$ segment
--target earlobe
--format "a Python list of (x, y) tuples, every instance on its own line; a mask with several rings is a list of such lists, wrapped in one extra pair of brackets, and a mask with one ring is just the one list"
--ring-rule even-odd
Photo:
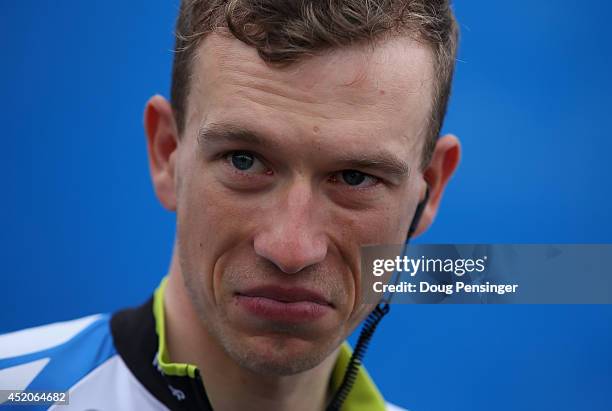
[(165, 208), (172, 211), (176, 210), (175, 158), (178, 145), (178, 134), (172, 108), (169, 102), (163, 97), (158, 94), (149, 99), (146, 105), (144, 115), (144, 125), (146, 137), (150, 171), (155, 192), (159, 200)]
[(456, 136), (448, 134), (438, 139), (432, 158), (424, 173), (424, 178), (427, 184), (429, 191), (429, 198), (418, 227), (415, 233), (415, 237), (419, 235), (427, 229), (433, 222), (437, 213), (445, 188), (456, 169), (459, 163), (461, 155), (461, 147), (458, 139)]

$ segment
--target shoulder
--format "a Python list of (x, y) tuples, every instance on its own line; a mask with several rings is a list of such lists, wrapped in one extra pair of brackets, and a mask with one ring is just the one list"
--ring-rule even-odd
[[(110, 314), (98, 314), (70, 321), (56, 323), (0, 335), (0, 388), (8, 390), (43, 391), (69, 392), (69, 405), (54, 405), (50, 409), (66, 410), (101, 409), (124, 410), (140, 409), (145, 410), (167, 410), (134, 376), (116, 350), (110, 324)], [(48, 408), (48, 406), (28, 407), (27, 410), (42, 410)]]
[(116, 354), (113, 344), (109, 326), (109, 315), (97, 314), (70, 321), (60, 322), (0, 335), (0, 385), (3, 389), (18, 390), (51, 390), (66, 391), (84, 376)]

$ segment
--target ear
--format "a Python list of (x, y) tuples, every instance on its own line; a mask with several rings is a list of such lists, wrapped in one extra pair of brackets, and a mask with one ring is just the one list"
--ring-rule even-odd
[[(461, 149), (459, 141), (456, 136), (450, 134), (439, 138), (430, 162), (424, 172), (424, 178), (429, 188), (429, 199), (414, 235), (415, 236), (419, 235), (427, 229), (433, 223), (446, 186), (457, 167), (459, 163), (461, 154)], [(421, 197), (423, 200), (424, 194)]]
[(171, 104), (163, 97), (159, 95), (155, 95), (148, 100), (144, 113), (144, 125), (146, 136), (150, 171), (154, 188), (156, 195), (163, 206), (170, 211), (176, 211), (176, 195), (175, 172), (178, 141), (178, 133)]

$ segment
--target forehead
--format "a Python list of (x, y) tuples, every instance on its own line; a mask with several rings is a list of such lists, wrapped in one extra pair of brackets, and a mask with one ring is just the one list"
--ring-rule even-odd
[(292, 135), (297, 129), (301, 132), (323, 131), (336, 142), (346, 138), (371, 138), (374, 133), (378, 138), (401, 139), (414, 147), (428, 125), (433, 93), (433, 68), (431, 52), (427, 47), (407, 38), (393, 38), (371, 45), (359, 45), (331, 50), (303, 58), (298, 62), (283, 66), (268, 64), (259, 57), (255, 49), (228, 35), (214, 33), (207, 36), (200, 44), (193, 61), (191, 84), (188, 100), (187, 129), (201, 128), (208, 122), (228, 122), (243, 121), (258, 124), (273, 134)]

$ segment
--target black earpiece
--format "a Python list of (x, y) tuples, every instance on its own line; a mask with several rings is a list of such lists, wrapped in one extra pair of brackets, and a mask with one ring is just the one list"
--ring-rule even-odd
[(424, 199), (419, 203), (417, 207), (408, 231), (407, 238), (408, 242), (416, 230), (419, 224), (421, 217), (429, 198), (429, 186), (427, 186)]

